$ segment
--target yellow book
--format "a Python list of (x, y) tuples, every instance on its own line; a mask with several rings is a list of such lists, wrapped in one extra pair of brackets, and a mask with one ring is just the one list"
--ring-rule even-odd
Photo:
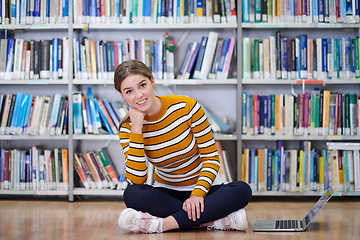
[(298, 172), (299, 176), (299, 192), (302, 192), (304, 187), (303, 170), (303, 161), (304, 151), (302, 150), (300, 150), (299, 155), (299, 174)]
[(330, 113), (330, 91), (328, 90), (324, 90), (323, 93), (323, 117), (322, 122), (323, 120), (323, 126), (319, 126), (323, 128), (323, 135), (329, 135), (329, 131)]
[(260, 189), (263, 184), (264, 178), (262, 174), (263, 164), (263, 151), (262, 149), (258, 149), (258, 185)]
[(67, 149), (63, 149), (61, 150), (62, 156), (62, 174), (63, 186), (63, 190), (68, 190), (69, 176), (68, 171), (69, 173), (68, 156), (68, 151)]
[(96, 60), (97, 56), (96, 55), (96, 41), (92, 40), (90, 40), (90, 61), (91, 77), (92, 79), (96, 79), (99, 77), (97, 77)]
[(324, 178), (325, 177), (324, 174), (325, 169), (324, 166), (324, 157), (320, 156), (322, 157), (319, 157), (319, 189), (317, 190), (322, 191), (324, 191), (324, 181), (325, 183)]
[(244, 155), (243, 168), (243, 172), (244, 180), (242, 181), (249, 183), (249, 152), (250, 150), (246, 148), (245, 150), (244, 148)]
[(281, 131), (281, 113), (282, 109), (281, 102), (281, 95), (275, 95), (275, 135), (280, 135)]

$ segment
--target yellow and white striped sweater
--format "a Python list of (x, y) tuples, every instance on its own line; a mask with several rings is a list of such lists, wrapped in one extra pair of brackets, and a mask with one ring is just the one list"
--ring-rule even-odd
[(185, 96), (169, 95), (160, 97), (162, 104), (160, 112), (153, 116), (145, 116), (142, 134), (131, 133), (131, 123), (124, 123), (120, 129), (120, 140), (125, 156), (125, 177), (135, 184), (143, 184), (147, 178), (147, 174), (146, 157), (155, 167), (154, 180), (159, 183), (175, 186), (183, 186), (196, 185), (191, 194), (205, 197), (211, 186), (219, 170), (220, 162), (210, 125), (203, 110), (195, 100)]

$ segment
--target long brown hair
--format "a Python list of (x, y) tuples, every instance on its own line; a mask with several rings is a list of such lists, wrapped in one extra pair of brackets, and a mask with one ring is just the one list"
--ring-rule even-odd
[[(119, 64), (115, 70), (114, 75), (114, 87), (117, 91), (121, 93), (121, 85), (124, 79), (129, 76), (132, 75), (142, 75), (148, 78), (150, 81), (154, 79), (152, 73), (146, 65), (142, 62), (138, 60), (130, 60), (122, 62), (120, 65)], [(119, 125), (119, 130), (121, 126), (121, 125), (126, 122), (130, 122), (130, 117), (128, 112), (126, 115), (121, 121)]]

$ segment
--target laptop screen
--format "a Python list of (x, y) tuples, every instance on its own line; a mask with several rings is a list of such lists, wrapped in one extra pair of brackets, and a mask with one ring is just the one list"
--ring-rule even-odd
[(334, 192), (332, 188), (330, 186), (329, 189), (327, 189), (318, 201), (309, 212), (305, 217), (305, 226), (307, 226), (312, 220), (316, 215), (323, 207), (329, 200), (333, 194)]

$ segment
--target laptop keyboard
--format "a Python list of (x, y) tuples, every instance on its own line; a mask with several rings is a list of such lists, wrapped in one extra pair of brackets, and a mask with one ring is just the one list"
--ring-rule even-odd
[(296, 220), (276, 220), (276, 224), (275, 228), (278, 229), (291, 229), (298, 228), (298, 221)]

